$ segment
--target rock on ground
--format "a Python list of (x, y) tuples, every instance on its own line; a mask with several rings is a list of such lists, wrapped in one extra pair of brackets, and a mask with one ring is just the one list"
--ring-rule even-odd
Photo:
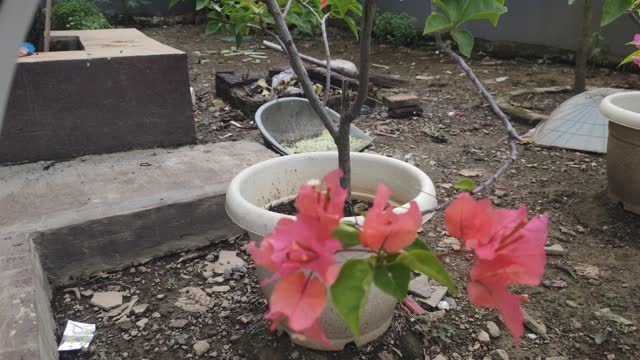
[(488, 321), (486, 325), (489, 333), (491, 336), (491, 337), (495, 338), (500, 337), (501, 333), (500, 329), (499, 328), (496, 323), (492, 321)]
[(193, 345), (193, 348), (197, 356), (201, 356), (203, 355), (209, 350), (210, 346), (207, 340), (200, 340)]
[(90, 304), (101, 308), (105, 310), (109, 310), (115, 307), (123, 304), (123, 295), (121, 292), (111, 291), (105, 292), (95, 292), (91, 300), (90, 299)]

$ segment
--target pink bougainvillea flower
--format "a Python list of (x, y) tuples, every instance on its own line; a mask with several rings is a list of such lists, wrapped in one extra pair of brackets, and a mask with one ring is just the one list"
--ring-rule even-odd
[(475, 251), (478, 256), (483, 259), (491, 259), (495, 257), (498, 249), (527, 236), (543, 236), (546, 240), (546, 230), (541, 234), (531, 229), (537, 229), (536, 224), (539, 219), (528, 222), (526, 208), (523, 206), (516, 210), (500, 209), (496, 210), (492, 208), (490, 200), (486, 199), (478, 201), (465, 192), (457, 197), (445, 211), (445, 220), (449, 234), (461, 240), (467, 249)]
[(270, 310), (265, 316), (265, 318), (272, 320), (271, 330), (275, 330), (278, 325), (286, 319), (286, 324), (289, 329), (325, 346), (331, 347), (319, 323), (319, 318), (326, 305), (327, 296), (326, 287), (318, 278), (311, 276), (307, 277), (303, 272), (294, 272), (283, 277), (274, 287), (269, 304)]
[(547, 236), (547, 217), (537, 217), (529, 221), (524, 207), (514, 210), (500, 209), (495, 211), (488, 200), (475, 201), (468, 193), (462, 193), (446, 210), (445, 219), (449, 233), (463, 241), (467, 248), (476, 252), (477, 258), (471, 272), (471, 280), (467, 288), (470, 299), (477, 306), (497, 308), (516, 341), (523, 333), (523, 319), (520, 303), (527, 298), (509, 293), (508, 286), (512, 284), (538, 285), (544, 272), (545, 256), (544, 246)]
[(299, 195), (295, 202), (295, 205), (298, 211), (297, 216), (305, 216), (317, 218), (332, 232), (336, 229), (340, 220), (344, 215), (344, 204), (349, 192), (340, 186), (340, 179), (343, 173), (339, 168), (326, 175), (323, 179), (322, 183), (326, 185), (326, 190), (323, 192), (319, 185), (311, 183), (302, 186), (300, 190)]
[(396, 253), (412, 243), (415, 239), (418, 231), (422, 224), (422, 217), (419, 209), (417, 205), (413, 200), (410, 204), (410, 208), (405, 213), (397, 214), (393, 212), (394, 206), (386, 206), (392, 192), (383, 184), (379, 184), (374, 201), (373, 206), (368, 210), (360, 237), (360, 241), (362, 245), (378, 252), (382, 248), (388, 253)]
[(636, 56), (632, 57), (632, 59), (633, 63), (640, 66), (640, 57)]
[(640, 49), (640, 44), (637, 44), (640, 43), (640, 34), (635, 34), (633, 42), (635, 42), (636, 44), (635, 46)]
[(338, 240), (331, 237), (331, 233), (327, 229), (318, 219), (303, 216), (299, 216), (295, 221), (286, 218), (279, 221), (274, 231), (263, 239), (258, 249), (253, 241), (249, 245), (249, 250), (256, 264), (277, 272), (270, 280), (274, 280), (281, 276), (303, 269), (309, 270), (318, 274), (324, 282), (331, 286), (339, 274), (339, 267), (335, 259), (335, 252), (343, 248)]

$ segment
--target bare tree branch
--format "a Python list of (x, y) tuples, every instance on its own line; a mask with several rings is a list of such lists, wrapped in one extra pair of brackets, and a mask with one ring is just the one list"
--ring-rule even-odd
[(348, 111), (341, 116), (341, 122), (344, 121), (351, 123), (360, 112), (363, 105), (368, 95), (370, 59), (370, 52), (375, 0), (364, 0), (361, 25), (360, 34), (360, 50), (358, 76), (358, 90), (355, 101), (351, 105)]
[[(436, 42), (440, 49), (454, 60), (466, 74), (476, 88), (490, 105), (493, 111), (500, 120), (507, 131), (508, 135), (508, 143), (510, 151), (510, 157), (491, 177), (484, 182), (473, 189), (472, 194), (476, 194), (481, 192), (493, 184), (501, 175), (505, 173), (516, 160), (518, 152), (516, 141), (521, 139), (511, 124), (508, 118), (497, 105), (493, 97), (475, 75), (473, 71), (461, 56), (456, 53), (448, 46), (444, 43), (440, 34), (436, 32), (435, 36)], [(423, 215), (444, 209), (450, 204), (452, 199), (434, 208), (423, 211)]]
[(323, 105), (326, 106), (329, 98), (331, 83), (331, 60), (330, 49), (326, 27), (326, 21), (330, 15), (328, 12), (322, 19), (320, 16), (314, 9), (303, 0), (300, 0), (300, 3), (315, 15), (315, 16), (321, 25), (322, 37), (324, 45), (325, 50), (326, 64), (326, 76), (324, 93), (323, 100)]
[(288, 0), (288, 1), (286, 5), (282, 14), (284, 19), (286, 19), (286, 15), (287, 16), (293, 2), (293, 0)]
[(338, 135), (338, 129), (336, 125), (331, 119), (327, 110), (315, 93), (312, 83), (300, 57), (299, 53), (294, 43), (291, 35), (289, 31), (282, 13), (276, 0), (265, 0), (270, 12), (274, 18), (275, 24), (279, 34), (280, 39), (284, 45), (289, 61), (301, 84), (303, 91), (311, 106), (322, 122), (325, 127), (333, 138), (336, 139)]

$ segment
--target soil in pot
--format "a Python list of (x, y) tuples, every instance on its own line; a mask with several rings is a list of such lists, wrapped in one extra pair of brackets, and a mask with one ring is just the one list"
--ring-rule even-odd
[[(373, 204), (373, 202), (369, 200), (357, 199), (352, 199), (351, 206), (347, 206), (345, 216), (349, 217), (354, 216), (358, 216), (367, 211)], [(267, 210), (287, 215), (295, 215), (297, 211), (294, 204), (295, 203), (295, 199), (289, 201), (280, 203), (273, 205), (267, 207)]]

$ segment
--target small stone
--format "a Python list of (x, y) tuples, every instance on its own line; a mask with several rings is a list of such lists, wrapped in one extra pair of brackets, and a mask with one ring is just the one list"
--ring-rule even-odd
[(209, 350), (210, 346), (208, 341), (204, 340), (199, 340), (201, 341), (196, 342), (193, 346), (196, 356), (201, 356), (207, 352)]
[(490, 354), (493, 360), (509, 360), (508, 354), (505, 350), (499, 349), (495, 349), (497, 350), (493, 350)]
[(529, 333), (525, 335), (530, 339), (533, 340), (537, 339), (538, 336), (537, 335), (532, 333)]
[(85, 290), (80, 292), (82, 296), (88, 297), (93, 295), (94, 293), (94, 291), (92, 290)]
[(490, 342), (490, 335), (485, 331), (480, 331), (480, 333), (478, 335), (478, 340), (482, 343), (486, 343)]
[(573, 302), (575, 301), (568, 300), (564, 303), (566, 303), (566, 305), (572, 308), (576, 308), (578, 307), (577, 303)]
[(151, 317), (156, 318), (160, 318), (161, 316), (162, 315), (158, 312), (155, 312), (151, 314)]
[(382, 351), (382, 352), (378, 354), (378, 360), (393, 360), (395, 359), (393, 355), (387, 351)]
[(443, 301), (445, 301), (449, 304), (449, 308), (452, 310), (455, 310), (457, 307), (457, 303), (454, 298), (450, 297), (445, 297)]
[(610, 320), (620, 324), (630, 326), (634, 324), (633, 322), (621, 316), (614, 313), (608, 308), (603, 308), (599, 310), (594, 312), (594, 315), (598, 318)]
[(168, 326), (171, 328), (181, 328), (185, 327), (188, 322), (188, 320), (184, 319), (174, 319), (176, 320), (171, 320)]
[(133, 267), (131, 267), (129, 271), (129, 273), (136, 273), (136, 269)]
[(566, 357), (562, 356), (553, 356), (549, 357), (546, 357), (545, 360), (569, 360)]
[(129, 321), (128, 319), (123, 321), (118, 321), (116, 324), (117, 327), (124, 330), (129, 330), (132, 326), (131, 321)]
[(452, 250), (457, 251), (461, 249), (461, 242), (457, 239), (453, 237), (445, 237), (441, 242), (442, 245), (446, 246), (451, 247)]
[(132, 309), (135, 314), (140, 314), (144, 312), (148, 307), (148, 304), (141, 304), (134, 306)]
[(555, 244), (544, 248), (547, 255), (556, 256), (563, 256), (567, 254), (567, 252), (563, 247), (563, 246), (559, 244)]
[(299, 352), (297, 351), (293, 351), (290, 356), (291, 359), (295, 359), (294, 360), (299, 358)]
[(440, 353), (441, 354), (436, 355), (436, 357), (432, 360), (447, 360), (447, 357)]
[(213, 292), (226, 292), (230, 290), (230, 286), (226, 285), (222, 285), (224, 286), (214, 286), (212, 289)]
[(547, 330), (545, 325), (544, 324), (533, 319), (523, 308), (522, 311), (524, 319), (524, 325), (536, 334), (542, 336), (546, 338), (547, 334)]
[(492, 321), (488, 321), (486, 324), (488, 331), (491, 337), (496, 338), (501, 336), (501, 332), (499, 328), (496, 323)]
[(213, 262), (215, 260), (215, 256), (212, 254), (210, 254), (206, 256), (205, 259), (208, 262)]
[(448, 302), (443, 300), (438, 303), (437, 308), (441, 310), (450, 310), (450, 306)]
[(614, 360), (616, 358), (615, 354), (608, 354), (607, 356), (607, 360)]
[(241, 267), (245, 265), (244, 261), (236, 255), (236, 251), (227, 251), (223, 250), (220, 251), (218, 261), (214, 263), (214, 269), (213, 267), (214, 272), (220, 274), (224, 274), (226, 270), (231, 270), (236, 267)]
[(420, 276), (410, 281), (409, 286), (409, 290), (417, 295), (425, 298), (429, 298), (432, 292), (428, 277), (424, 275), (420, 275)]
[(576, 228), (577, 231), (581, 233), (584, 233), (585, 231), (584, 227), (583, 227), (579, 225)]
[(432, 289), (433, 291), (430, 297), (425, 301), (424, 302), (429, 305), (433, 307), (437, 307), (438, 303), (443, 299), (446, 294), (448, 290), (448, 288), (443, 286), (434, 286)]
[(165, 294), (160, 294), (155, 297), (159, 300), (160, 300), (164, 299), (166, 296)]
[(149, 321), (148, 318), (144, 318), (135, 323), (138, 327), (143, 328), (148, 322)]
[(123, 301), (123, 293), (114, 291), (109, 291), (105, 292), (98, 292), (94, 293), (92, 298), (90, 302), (91, 305), (96, 306), (105, 310), (109, 310), (117, 306), (122, 305)]

